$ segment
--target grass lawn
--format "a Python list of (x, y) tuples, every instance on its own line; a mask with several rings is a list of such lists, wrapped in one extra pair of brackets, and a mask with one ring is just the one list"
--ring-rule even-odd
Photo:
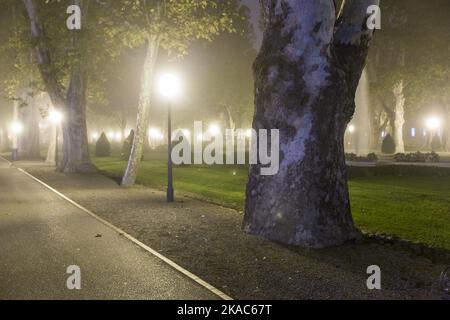
[[(380, 233), (397, 236), (404, 239), (450, 250), (450, 177), (398, 176), (383, 176), (381, 177), (368, 177), (352, 179), (349, 184), (354, 219), (359, 228), (368, 233)], [(194, 197), (242, 210), (244, 201), (247, 176), (247, 169), (243, 166), (187, 166), (174, 168), (174, 183), (176, 191)], [(157, 189), (165, 190), (166, 186), (167, 167), (164, 155), (160, 154), (145, 155), (147, 160), (143, 161), (139, 172), (138, 183)], [(116, 157), (109, 158), (94, 158), (94, 162), (98, 168), (115, 176), (121, 176), (127, 163)]]

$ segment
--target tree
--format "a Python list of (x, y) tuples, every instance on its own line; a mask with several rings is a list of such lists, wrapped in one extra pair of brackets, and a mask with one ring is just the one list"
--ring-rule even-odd
[(357, 238), (360, 234), (354, 225), (350, 207), (344, 149), (344, 134), (355, 110), (355, 94), (365, 63), (373, 31), (366, 27), (367, 10), (370, 5), (378, 4), (378, 0), (346, 0), (338, 15), (334, 0), (263, 0), (262, 4), (264, 13), (265, 28), (263, 44), (254, 66), (255, 82), (255, 113), (253, 125), (254, 129), (280, 129), (280, 171), (272, 176), (260, 176), (261, 165), (251, 166), (247, 188), (245, 214), (243, 226), (245, 231), (284, 243), (316, 248), (338, 245), (346, 241)]
[(448, 66), (450, 54), (448, 45), (450, 38), (448, 32), (450, 25), (447, 17), (450, 3), (444, 0), (436, 0), (429, 2), (417, 0), (384, 0), (381, 7), (383, 14), (382, 29), (373, 43), (373, 47), (368, 58), (368, 66), (372, 90), (380, 101), (377, 108), (373, 110), (375, 125), (380, 130), (376, 133), (378, 138), (382, 130), (392, 133), (397, 146), (397, 152), (404, 152), (403, 138), (405, 118), (418, 121), (417, 116), (424, 107), (428, 109), (434, 104), (446, 105), (445, 101), (449, 86), (449, 80)]
[(145, 42), (146, 50), (146, 55), (142, 69), (141, 84), (135, 135), (131, 153), (121, 185), (126, 187), (134, 184), (143, 152), (144, 141), (147, 133), (150, 111), (150, 106), (154, 84), (155, 68), (160, 49), (164, 49), (176, 57), (180, 57), (186, 54), (186, 50), (192, 41), (200, 39), (210, 41), (222, 31), (233, 31), (233, 19), (236, 15), (236, 10), (239, 1), (218, 1), (214, 0), (208, 1), (192, 1), (188, 0), (170, 1), (159, 0), (151, 1), (128, 0), (123, 2), (122, 10), (118, 11), (119, 19), (127, 22), (127, 30), (132, 36), (129, 40), (129, 46), (138, 46)]
[[(87, 100), (92, 94), (89, 88), (96, 88), (95, 84), (102, 81), (102, 77), (111, 61), (117, 58), (122, 42), (117, 34), (116, 29), (105, 23), (108, 12), (104, 10), (104, 4), (100, 2), (85, 2), (80, 0), (66, 1), (53, 0), (39, 3), (33, 0), (22, 0), (29, 20), (31, 35), (30, 43), (35, 53), (35, 63), (38, 67), (43, 87), (48, 94), (55, 109), (61, 110), (64, 116), (64, 121), (62, 126), (63, 136), (63, 158), (59, 165), (59, 170), (66, 173), (79, 172), (90, 172), (96, 170), (90, 160), (86, 124), (86, 110)], [(65, 27), (68, 16), (66, 12), (69, 4), (78, 5), (82, 10), (82, 30), (69, 30)]]
[(0, 3), (2, 15), (1, 20), (5, 24), (1, 26), (0, 61), (2, 65), (2, 72), (0, 79), (3, 94), (8, 103), (8, 107), (14, 110), (13, 112), (15, 119), (11, 120), (20, 121), (23, 125), (23, 131), (18, 138), (18, 146), (21, 158), (36, 159), (40, 158), (39, 133), (39, 125), (40, 116), (37, 102), (39, 94), (39, 89), (33, 87), (37, 73), (37, 69), (32, 67), (33, 62), (31, 49), (22, 43), (20, 38), (22, 34), (24, 26), (20, 13), (20, 3), (7, 0)]
[(409, 49), (410, 39), (408, 32), (408, 22), (412, 21), (410, 5), (411, 1), (398, 1), (387, 0), (382, 2), (381, 9), (383, 16), (382, 30), (374, 42), (373, 47), (368, 59), (372, 89), (379, 100), (379, 110), (374, 110), (377, 122), (375, 126), (379, 128), (377, 135), (378, 140), (380, 130), (389, 132), (393, 138), (396, 146), (396, 152), (401, 153), (405, 152), (403, 133), (405, 121), (406, 108), (405, 87), (408, 82), (407, 71), (409, 61), (407, 57)]
[[(437, 0), (430, 2), (417, 1), (414, 4), (415, 14), (412, 24), (421, 26), (416, 28), (412, 37), (411, 44), (412, 48), (407, 57), (411, 60), (408, 72), (409, 83), (405, 91), (407, 98), (407, 102), (413, 106), (410, 116), (416, 119), (418, 114), (425, 118), (431, 113), (435, 113), (443, 119), (442, 144), (443, 151), (450, 151), (450, 70), (448, 66), (450, 65), (450, 32), (450, 21), (448, 18), (448, 13), (450, 9), (450, 2), (443, 0)], [(429, 145), (432, 141), (432, 135), (429, 135)], [(419, 119), (422, 124), (425, 119)]]

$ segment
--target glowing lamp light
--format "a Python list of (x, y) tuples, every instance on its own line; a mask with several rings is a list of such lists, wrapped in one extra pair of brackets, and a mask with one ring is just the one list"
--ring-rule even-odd
[(93, 133), (92, 134), (92, 139), (94, 140), (98, 140), (99, 138), (99, 134), (95, 132)]
[(107, 135), (108, 139), (110, 140), (114, 139), (115, 134), (113, 133), (115, 132), (109, 131)]
[(51, 112), (49, 118), (52, 123), (56, 124), (60, 124), (62, 122), (63, 118), (62, 114), (58, 111), (55, 110)]
[(122, 133), (120, 132), (116, 132), (114, 138), (115, 136), (115, 139), (117, 142), (121, 142), (122, 138)]
[(216, 136), (220, 134), (221, 132), (221, 130), (219, 126), (215, 124), (212, 124), (209, 129), (209, 133), (214, 136)]
[(348, 130), (350, 133), (354, 133), (356, 129), (357, 128), (353, 125), (351, 125), (348, 127)]
[(189, 138), (191, 136), (191, 132), (189, 130), (185, 129), (183, 129), (182, 132), (185, 137)]
[(426, 120), (426, 125), (429, 129), (434, 130), (436, 130), (440, 128), (441, 126), (441, 120), (439, 118), (435, 117), (431, 117)]
[(13, 122), (11, 125), (11, 129), (12, 133), (18, 135), (16, 134), (21, 134), (23, 131), (23, 125), (21, 123), (17, 122)]
[(150, 138), (153, 140), (163, 140), (163, 135), (159, 130), (155, 128), (151, 128), (148, 133)]
[(181, 84), (179, 80), (175, 75), (171, 74), (165, 74), (160, 78), (159, 83), (159, 90), (162, 96), (166, 98), (174, 98), (180, 94), (181, 90)]
[(252, 129), (248, 129), (247, 131), (246, 129), (245, 136), (248, 138), (252, 138), (253, 134), (253, 130)]

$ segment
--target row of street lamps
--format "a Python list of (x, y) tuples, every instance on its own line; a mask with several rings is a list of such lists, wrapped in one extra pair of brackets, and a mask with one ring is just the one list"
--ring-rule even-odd
[[(428, 118), (427, 118), (425, 122), (426, 127), (432, 131), (434, 131), (438, 130), (442, 128), (442, 122), (440, 118), (433, 116)], [(356, 129), (357, 129), (355, 125), (354, 124), (350, 124), (347, 129), (347, 132), (351, 134), (355, 133)]]

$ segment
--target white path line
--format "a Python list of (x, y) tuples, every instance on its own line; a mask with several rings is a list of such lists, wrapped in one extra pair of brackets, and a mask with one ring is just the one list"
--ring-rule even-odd
[[(42, 185), (73, 205), (91, 216), (103, 224), (117, 232), (119, 235), (123, 236), (131, 241), (140, 247), (161, 260), (173, 268), (186, 276), (195, 282), (224, 300), (233, 300), (232, 298), (208, 283), (200, 278), (194, 274), (185, 269), (168, 258), (162, 255), (153, 249), (138, 240), (119, 228), (113, 225), (107, 221), (103, 219), (91, 211), (80, 205), (44, 182), (40, 180), (24, 170), (16, 167), (18, 170)], [(11, 164), (12, 163), (2, 157), (1, 158), (7, 162)]]

